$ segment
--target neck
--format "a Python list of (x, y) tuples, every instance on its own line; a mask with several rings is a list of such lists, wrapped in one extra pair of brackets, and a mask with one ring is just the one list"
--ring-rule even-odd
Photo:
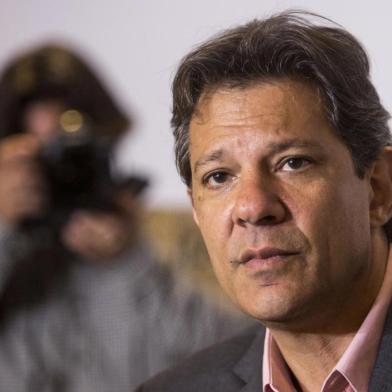
[(323, 313), (285, 327), (273, 325), (268, 326), (286, 362), (302, 392), (320, 390), (325, 380), (344, 353), (369, 312), (381, 288), (385, 272), (385, 268), (388, 257), (388, 245), (383, 236), (373, 242), (369, 267), (363, 274), (364, 278), (351, 290), (349, 295), (330, 309), (324, 309)]
[(289, 334), (288, 332), (275, 334), (273, 330), (272, 333), (286, 362), (294, 377), (303, 392), (321, 390), (321, 387), (325, 380), (337, 363), (351, 342), (355, 334), (333, 335), (299, 333)]

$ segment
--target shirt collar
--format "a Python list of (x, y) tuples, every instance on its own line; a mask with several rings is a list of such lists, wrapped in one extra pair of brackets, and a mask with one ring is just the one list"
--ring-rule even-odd
[[(351, 390), (356, 391), (363, 391), (367, 390), (372, 370), (377, 354), (379, 342), (381, 338), (385, 319), (391, 301), (392, 293), (392, 251), (390, 251), (382, 286), (371, 309), (348, 347), (334, 368), (326, 379), (321, 390), (325, 392), (329, 390), (328, 386), (335, 382), (337, 378), (342, 380), (351, 386)], [(267, 329), (264, 342), (263, 367), (263, 391), (268, 392), (295, 391), (290, 375), (289, 370), (279, 349), (269, 330)]]

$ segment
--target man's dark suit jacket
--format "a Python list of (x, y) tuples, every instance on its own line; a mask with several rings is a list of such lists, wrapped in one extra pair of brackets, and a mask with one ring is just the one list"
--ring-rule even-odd
[[(262, 392), (262, 367), (263, 347), (265, 331), (263, 327), (259, 326), (251, 329), (241, 335), (211, 347), (191, 357), (179, 366), (164, 372), (158, 375), (138, 388), (136, 392)], [(381, 342), (369, 385), (369, 392), (392, 392), (392, 306), (387, 317)]]

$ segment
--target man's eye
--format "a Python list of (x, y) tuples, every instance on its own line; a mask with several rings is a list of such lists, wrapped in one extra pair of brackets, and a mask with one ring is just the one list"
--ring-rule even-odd
[(229, 178), (229, 174), (225, 172), (214, 172), (205, 177), (204, 182), (207, 186), (214, 187), (216, 187), (220, 185), (225, 183)]
[(286, 171), (294, 171), (303, 169), (311, 163), (310, 159), (309, 159), (302, 157), (291, 157), (282, 162), (281, 166), (281, 170)]

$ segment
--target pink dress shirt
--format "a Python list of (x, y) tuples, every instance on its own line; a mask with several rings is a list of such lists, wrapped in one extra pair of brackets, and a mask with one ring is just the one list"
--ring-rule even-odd
[[(348, 347), (334, 368), (325, 380), (320, 392), (366, 392), (377, 353), (380, 339), (382, 335), (383, 327), (392, 296), (392, 260), (392, 252), (390, 252), (383, 283), (374, 303), (368, 314)], [(269, 330), (267, 329), (264, 343), (263, 366), (263, 392), (292, 392), (296, 390), (291, 381), (288, 368), (280, 351)]]

